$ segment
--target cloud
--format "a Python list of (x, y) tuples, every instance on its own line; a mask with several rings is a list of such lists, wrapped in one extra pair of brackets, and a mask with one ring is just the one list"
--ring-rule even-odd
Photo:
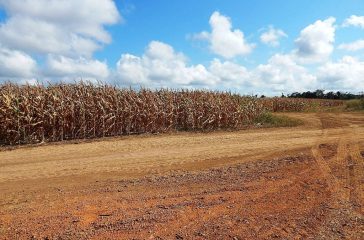
[(340, 49), (350, 51), (356, 51), (364, 49), (364, 41), (363, 39), (350, 43), (348, 43), (339, 45), (338, 49)]
[(211, 16), (209, 22), (211, 29), (211, 33), (204, 31), (198, 34), (196, 34), (191, 38), (201, 40), (208, 40), (210, 45), (210, 50), (214, 53), (227, 59), (233, 58), (237, 56), (242, 56), (247, 55), (252, 52), (255, 46), (254, 44), (247, 43), (244, 34), (241, 30), (237, 29), (232, 29), (232, 25), (231, 20), (229, 17), (222, 15), (218, 12), (214, 12)]
[[(8, 0), (0, 0), (0, 5), (6, 12), (7, 18), (0, 25), (0, 45), (6, 50), (2, 50), (2, 56), (14, 54), (13, 58), (6, 62), (2, 62), (0, 67), (14, 70), (2, 71), (2, 75), (19, 77), (31, 76), (32, 70), (38, 63), (30, 56), (37, 56), (38, 59), (46, 59), (46, 64), (38, 72), (37, 78), (46, 79), (53, 77), (76, 78), (81, 77), (99, 79), (106, 79), (109, 75), (109, 71), (106, 63), (93, 59), (93, 53), (103, 47), (103, 45), (111, 42), (111, 37), (105, 28), (108, 25), (114, 24), (122, 20), (114, 1), (110, 0), (20, 0), (16, 1)], [(19, 59), (19, 61), (9, 61), (13, 59)], [(24, 69), (16, 71), (17, 68)], [(24, 65), (28, 65), (27, 69)]]
[(279, 42), (280, 38), (285, 37), (287, 37), (287, 35), (284, 31), (280, 29), (276, 29), (272, 26), (269, 26), (269, 29), (260, 36), (260, 39), (262, 43), (275, 47), (278, 47), (280, 43)]
[(332, 17), (331, 17), (323, 21), (319, 20), (303, 29), (300, 34), (300, 36), (295, 40), (296, 48), (295, 53), (298, 58), (301, 62), (310, 63), (324, 62), (329, 58), (334, 49), (333, 45), (335, 40), (335, 34), (336, 28), (334, 24), (336, 20)]
[(340, 60), (336, 62), (331, 61), (326, 63), (318, 69), (317, 75), (320, 82), (326, 89), (337, 89), (341, 90), (354, 91), (356, 92), (364, 89), (364, 62), (360, 61), (353, 57), (349, 56), (345, 56)]
[(201, 64), (195, 65), (189, 65), (186, 56), (181, 53), (176, 52), (170, 45), (156, 41), (152, 41), (146, 49), (144, 54), (140, 57), (129, 54), (123, 54), (117, 64), (116, 84), (125, 85), (146, 86), (155, 88), (164, 87), (175, 87), (200, 88), (215, 89), (238, 90), (246, 91), (252, 84), (249, 70), (243, 66), (229, 61), (222, 61), (218, 59), (214, 59), (206, 66)]
[(129, 54), (123, 54), (117, 64), (117, 70), (116, 77), (118, 85), (129, 85), (154, 87), (178, 87), (220, 89), (239, 91), (244, 93), (262, 91), (262, 89), (266, 92), (299, 91), (309, 89), (316, 84), (316, 77), (308, 72), (306, 68), (296, 63), (291, 55), (286, 55), (276, 54), (265, 64), (260, 65), (256, 68), (250, 70), (240, 64), (229, 61), (222, 61), (219, 59), (214, 59), (206, 66), (200, 65), (188, 65), (187, 58), (181, 53), (176, 52), (170, 45), (160, 42), (154, 41), (149, 44), (144, 53), (141, 57)]
[(187, 58), (181, 53), (176, 52), (170, 45), (156, 41), (152, 41), (148, 46), (143, 56), (140, 57), (129, 54), (123, 54), (118, 62), (116, 67), (117, 75), (117, 81), (122, 84), (143, 85), (154, 87), (199, 86), (207, 87), (215, 85), (218, 79), (211, 74), (202, 64), (188, 66), (187, 62)]
[(288, 55), (276, 54), (270, 58), (267, 64), (262, 64), (257, 67), (253, 72), (253, 78), (260, 82), (260, 87), (265, 89), (269, 91), (270, 88), (274, 92), (282, 92), (297, 91), (301, 91), (312, 88), (316, 83), (316, 77), (308, 72), (306, 68), (296, 63), (292, 55)]
[(109, 75), (108, 65), (104, 62), (101, 62), (97, 60), (86, 59), (82, 57), (78, 59), (70, 58), (62, 56), (54, 56), (50, 55), (47, 60), (47, 69), (48, 73), (46, 75), (50, 76), (57, 77), (65, 78), (73, 80), (78, 78), (82, 78), (88, 80), (96, 79), (97, 80), (106, 80)]
[(46, 54), (49, 53), (70, 56), (81, 55), (89, 58), (94, 52), (101, 47), (101, 44), (110, 43), (111, 38), (104, 28), (105, 25), (116, 23), (121, 19), (114, 2), (110, 0), (105, 0), (101, 1), (95, 0), (66, 0), (62, 1), (54, 0), (22, 0), (16, 1), (4, 0), (0, 0), (0, 5), (3, 6), (9, 17), (4, 23), (0, 25), (0, 42), (4, 45), (9, 48), (21, 50), (26, 52)]
[(0, 3), (11, 17), (16, 16), (21, 16), (31, 18), (35, 18), (41, 21), (47, 22), (61, 27), (62, 26), (69, 31), (90, 37), (107, 44), (111, 39), (108, 33), (103, 28), (104, 25), (114, 24), (121, 19), (115, 4), (113, 0), (61, 0), (19, 0), (15, 1), (11, 0), (0, 0)]
[(218, 59), (214, 59), (210, 64), (209, 69), (210, 73), (214, 76), (219, 79), (219, 85), (226, 89), (236, 89), (245, 90), (253, 85), (253, 83), (251, 80), (251, 74), (248, 69), (241, 65), (228, 61), (223, 62)]
[(11, 18), (4, 24), (0, 28), (0, 42), (5, 45), (14, 49), (19, 49), (31, 53), (35, 53), (46, 54), (50, 53), (55, 54), (60, 54), (70, 56), (76, 56), (80, 55), (90, 57), (94, 51), (100, 48), (100, 45), (92, 39), (85, 38), (77, 34), (71, 32), (67, 32), (58, 26), (47, 22), (21, 16), (16, 16)]
[(0, 71), (1, 75), (0, 77), (4, 80), (11, 80), (5, 78), (30, 78), (34, 77), (37, 71), (37, 64), (35, 60), (24, 52), (11, 50), (6, 48), (0, 48)]
[(364, 28), (364, 16), (361, 16), (353, 15), (351, 16), (343, 22), (345, 23), (342, 25), (345, 27), (353, 26), (357, 27)]
[(197, 40), (209, 40), (210, 38), (210, 33), (206, 31), (202, 31), (202, 32), (195, 34), (190, 35), (190, 33), (187, 37), (188, 39)]

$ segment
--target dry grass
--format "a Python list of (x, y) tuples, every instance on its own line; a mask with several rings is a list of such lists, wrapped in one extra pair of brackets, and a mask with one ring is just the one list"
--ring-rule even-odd
[(345, 109), (351, 111), (360, 111), (364, 110), (364, 98), (360, 99), (349, 100), (345, 102)]
[(255, 119), (255, 123), (263, 127), (295, 127), (304, 124), (304, 122), (300, 119), (298, 119), (290, 117), (284, 115), (280, 115), (274, 114), (268, 112), (261, 115)]

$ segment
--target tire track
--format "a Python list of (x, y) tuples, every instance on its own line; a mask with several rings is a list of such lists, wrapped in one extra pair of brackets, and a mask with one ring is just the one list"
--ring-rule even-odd
[(349, 154), (349, 161), (348, 161), (350, 189), (350, 201), (353, 205), (355, 210), (364, 215), (363, 203), (364, 205), (364, 185), (363, 187), (364, 181), (364, 162), (361, 156), (360, 149), (358, 141), (357, 142), (354, 138), (354, 142), (348, 146)]
[[(312, 153), (318, 165), (325, 180), (327, 181), (328, 187), (331, 192), (333, 196), (333, 203), (337, 204), (337, 201), (344, 202), (348, 201), (350, 197), (350, 193), (346, 190), (344, 186), (334, 174), (329, 164), (324, 158), (321, 153), (320, 148), (320, 144), (327, 142), (329, 134), (329, 129), (325, 127), (325, 124), (321, 115), (318, 115), (321, 121), (322, 136), (315, 144), (312, 148)], [(342, 164), (344, 163), (346, 154), (345, 147), (346, 144), (342, 137), (338, 141), (338, 146), (336, 156), (336, 161)]]
[[(318, 140), (312, 148), (312, 152), (323, 176), (327, 183), (332, 195), (331, 199), (328, 204), (328, 212), (327, 219), (336, 219), (334, 220), (326, 220), (320, 228), (319, 233), (320, 239), (363, 239), (364, 235), (364, 217), (362, 209), (363, 197), (363, 160), (361, 156), (358, 143), (362, 138), (358, 136), (361, 129), (354, 125), (340, 129), (334, 128), (330, 124), (326, 125), (328, 119), (322, 121), (322, 117), (328, 117), (327, 116), (319, 116), (322, 124), (322, 138)], [(339, 139), (335, 140), (335, 145), (337, 142), (337, 150), (335, 155), (326, 161), (319, 149), (320, 144), (325, 143), (333, 143), (330, 139), (330, 134), (339, 131), (340, 131)], [(330, 117), (340, 124), (338, 126), (347, 124), (349, 121), (339, 114)], [(358, 236), (351, 235), (349, 226), (355, 226)]]
[[(322, 123), (322, 138), (319, 139), (312, 148), (312, 152), (324, 178), (327, 182), (329, 190), (333, 193), (333, 202), (335, 205), (339, 204), (339, 205), (343, 204), (348, 207), (352, 207), (356, 212), (363, 213), (364, 193), (364, 162), (360, 152), (359, 141), (356, 134), (359, 128), (359, 125), (350, 125), (350, 128), (341, 128), (342, 133), (337, 141), (337, 151), (334, 157), (332, 157), (329, 161), (325, 160), (320, 150), (320, 144), (328, 142), (330, 133), (330, 128), (326, 128), (325, 124), (326, 124), (328, 120), (326, 115), (326, 119), (320, 123)], [(340, 115), (335, 117), (335, 121), (339, 121), (344, 125), (346, 124), (346, 120)], [(342, 175), (342, 178), (338, 178), (337, 175)], [(322, 116), (318, 117), (322, 120)]]

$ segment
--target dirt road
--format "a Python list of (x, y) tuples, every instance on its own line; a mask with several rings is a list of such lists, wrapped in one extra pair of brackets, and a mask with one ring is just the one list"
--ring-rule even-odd
[(305, 125), (293, 128), (259, 129), (234, 132), (194, 133), (183, 133), (168, 135), (126, 137), (79, 144), (59, 144), (0, 151), (0, 239), (54, 239), (243, 239), (364, 239), (364, 113), (303, 113), (290, 115), (305, 120)]

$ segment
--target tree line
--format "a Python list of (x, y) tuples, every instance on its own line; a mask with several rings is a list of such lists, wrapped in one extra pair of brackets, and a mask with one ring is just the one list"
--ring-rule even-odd
[[(331, 99), (344, 100), (357, 99), (364, 98), (364, 92), (361, 92), (357, 94), (355, 94), (347, 92), (341, 92), (339, 91), (335, 92), (331, 91), (327, 92), (324, 90), (317, 89), (319, 90), (313, 91), (301, 92), (295, 92), (286, 96), (289, 98), (300, 98), (319, 99)], [(283, 95), (282, 93), (282, 97), (286, 97)]]

